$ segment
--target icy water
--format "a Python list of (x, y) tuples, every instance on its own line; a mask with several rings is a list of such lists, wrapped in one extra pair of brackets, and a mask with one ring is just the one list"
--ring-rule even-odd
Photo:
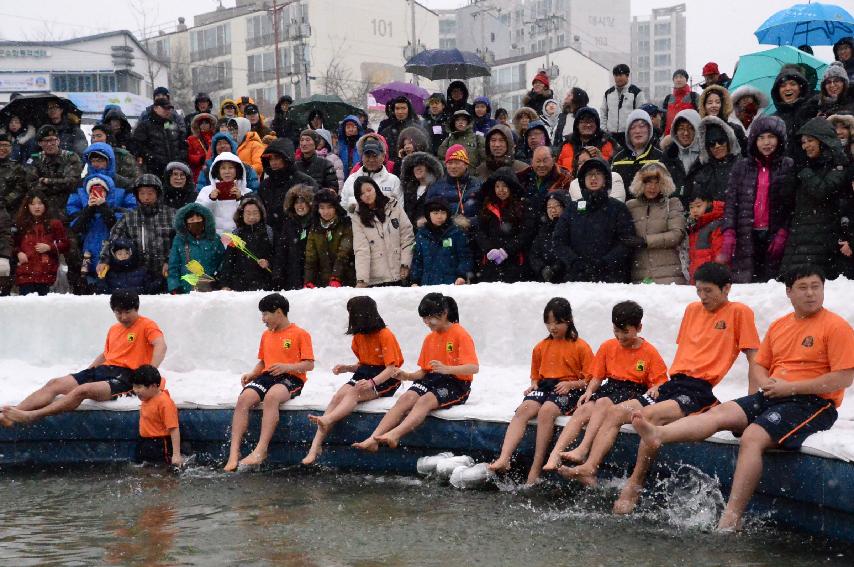
[[(350, 566), (560, 566), (564, 565), (697, 566), (781, 566), (852, 565), (852, 548), (778, 531), (755, 520), (746, 533), (734, 537), (707, 533), (700, 524), (708, 520), (684, 498), (676, 498), (675, 508), (655, 508), (630, 519), (616, 519), (607, 514), (614, 488), (583, 494), (545, 485), (531, 491), (504, 489), (460, 491), (431, 480), (288, 469), (230, 475), (199, 467), (178, 477), (159, 470), (124, 468), (0, 472), (0, 564), (21, 567), (32, 565), (137, 565), (149, 567), (175, 565)], [(712, 496), (705, 505), (713, 505), (720, 497)]]

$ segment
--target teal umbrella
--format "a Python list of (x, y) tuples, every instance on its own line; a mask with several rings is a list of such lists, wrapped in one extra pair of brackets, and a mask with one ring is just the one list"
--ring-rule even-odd
[(800, 66), (812, 89), (816, 88), (819, 78), (823, 76), (827, 64), (815, 57), (790, 46), (782, 46), (768, 50), (744, 55), (740, 57), (729, 90), (733, 92), (742, 85), (750, 85), (767, 94), (771, 102), (766, 113), (773, 113), (775, 109), (771, 93), (774, 82), (782, 67), (787, 64), (796, 64)]

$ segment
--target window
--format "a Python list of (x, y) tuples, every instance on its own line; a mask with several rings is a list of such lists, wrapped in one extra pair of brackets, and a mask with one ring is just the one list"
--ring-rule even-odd
[(654, 67), (670, 66), (671, 62), (671, 57), (669, 53), (665, 54), (656, 54), (654, 58)]
[(656, 23), (654, 28), (656, 36), (665, 35), (669, 35), (671, 32), (671, 25), (669, 21), (660, 23)]
[(654, 73), (654, 78), (656, 82), (670, 81), (671, 77), (671, 74), (669, 70), (656, 70)]
[(641, 71), (637, 73), (637, 79), (638, 83), (643, 84), (647, 84), (649, 83), (650, 75), (648, 71)]
[[(115, 92), (129, 89), (120, 89), (116, 73), (103, 73), (52, 73), (52, 90), (63, 92)], [(138, 84), (137, 91), (133, 94), (138, 94)]]
[(168, 60), (170, 57), (170, 43), (168, 39), (154, 41), (153, 44), (154, 50), (153, 48), (154, 55), (158, 58), (162, 60)]
[(215, 57), (229, 54), (231, 46), (230, 39), (230, 24), (224, 24), (204, 29), (191, 31), (190, 40), (191, 61), (194, 62)]
[(247, 57), (247, 81), (249, 84), (275, 80), (275, 52), (267, 52), (255, 55), (251, 55)]
[(641, 68), (649, 68), (650, 66), (650, 59), (648, 55), (638, 56), (638, 66)]
[(196, 92), (202, 91), (206, 92), (230, 89), (232, 86), (232, 73), (231, 60), (211, 64), (194, 66), (191, 68), (193, 89)]
[[(246, 38), (246, 48), (251, 49), (267, 45), (274, 43), (274, 39), (273, 18), (269, 15), (265, 13), (247, 18), (246, 22), (247, 26)], [(279, 11), (280, 39), (282, 34), (281, 30), (282, 24), (282, 13)]]
[(650, 43), (649, 40), (639, 40), (637, 46), (637, 50), (641, 52), (648, 52), (650, 47)]
[(439, 34), (456, 34), (456, 19), (441, 19), (439, 22)]
[(648, 35), (649, 33), (649, 23), (643, 23), (638, 25), (638, 34), (643, 35)]
[(440, 49), (454, 49), (456, 46), (456, 38), (441, 38), (439, 44)]
[(654, 44), (656, 51), (669, 51), (671, 48), (671, 38), (664, 38), (662, 39), (656, 39)]
[(526, 88), (527, 84), (525, 69), (525, 63), (499, 69), (493, 72), (493, 78), (495, 87), (497, 91), (502, 92), (517, 90)]
[(271, 107), (275, 106), (276, 98), (276, 87), (274, 86), (261, 88), (250, 89), (249, 93), (259, 107), (263, 109), (267, 107)]

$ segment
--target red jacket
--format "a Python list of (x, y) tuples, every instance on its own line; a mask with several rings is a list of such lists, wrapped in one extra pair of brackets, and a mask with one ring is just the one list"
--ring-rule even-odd
[(188, 163), (193, 173), (193, 181), (195, 184), (208, 156), (209, 158), (209, 150), (213, 134), (212, 130), (207, 132), (201, 132), (198, 136), (192, 135), (187, 138), (188, 148)]
[[(15, 256), (22, 251), (29, 260), (24, 264), (18, 263), (16, 271), (16, 285), (37, 284), (44, 284), (51, 285), (55, 283), (59, 264), (58, 255), (66, 253), (69, 249), (69, 244), (64, 226), (61, 221), (54, 219), (46, 223), (38, 222), (26, 232), (20, 233), (16, 236)], [(40, 243), (51, 245), (51, 250), (46, 253), (40, 253), (35, 250), (35, 246)]]
[(692, 91), (690, 85), (687, 85), (680, 89), (673, 89), (672, 93), (666, 97), (664, 102), (666, 111), (666, 115), (664, 135), (669, 135), (672, 123), (678, 113), (686, 109), (693, 109), (697, 111), (698, 95)]
[(723, 219), (725, 202), (721, 201), (714, 201), (711, 211), (703, 214), (689, 230), (689, 269), (690, 283), (694, 285), (694, 272), (705, 263), (715, 261), (723, 246)]

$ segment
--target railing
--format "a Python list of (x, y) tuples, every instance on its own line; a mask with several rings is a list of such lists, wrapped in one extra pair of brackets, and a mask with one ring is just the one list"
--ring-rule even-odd
[(196, 51), (191, 51), (191, 61), (193, 62), (210, 59), (219, 56), (228, 55), (232, 49), (229, 43), (228, 45), (216, 46)]
[(248, 50), (264, 46), (270, 45), (274, 43), (274, 33), (263, 34), (263, 35), (251, 37), (246, 39), (246, 49)]

